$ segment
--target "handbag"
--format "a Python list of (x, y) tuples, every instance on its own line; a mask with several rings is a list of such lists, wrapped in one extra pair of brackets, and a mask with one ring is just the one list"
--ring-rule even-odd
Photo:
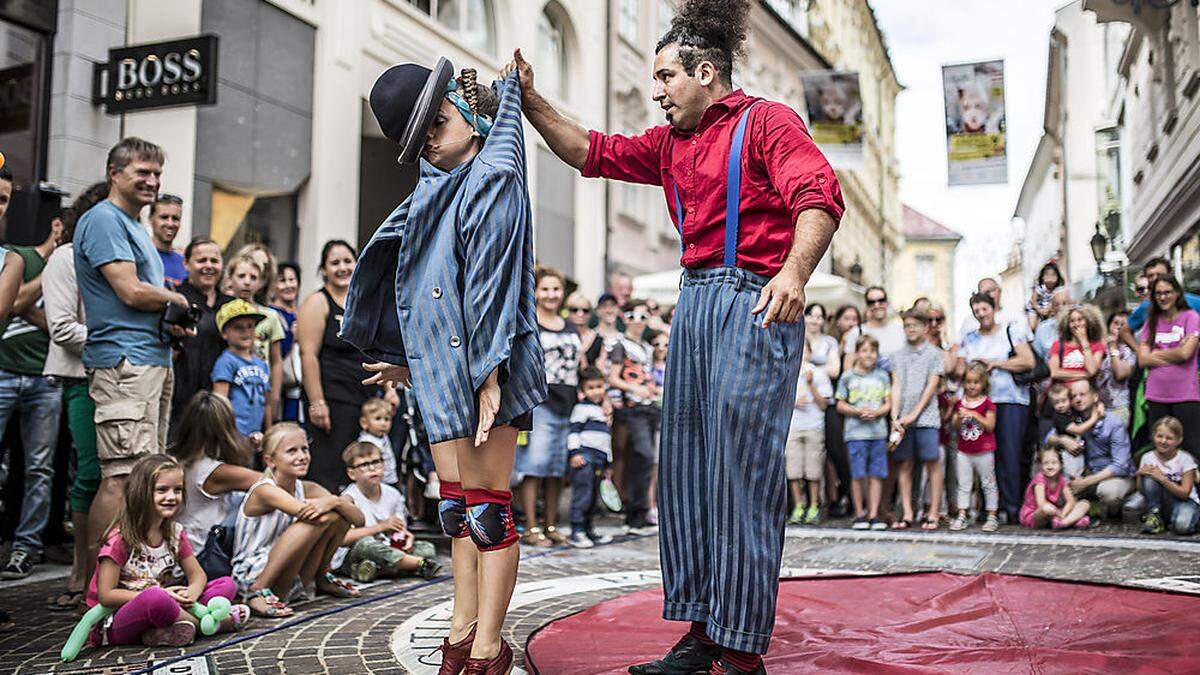
[[(1035, 350), (1031, 349), (1034, 360), (1034, 365), (1032, 369), (1028, 371), (1010, 373), (1015, 383), (1020, 386), (1025, 386), (1037, 383), (1049, 377), (1050, 373), (1048, 365), (1044, 359)], [(1005, 328), (1006, 334), (1010, 347), (1009, 358), (1015, 357), (1015, 347), (1011, 335), (1011, 326), (1006, 324)]]
[(232, 575), (232, 559), (235, 543), (235, 530), (237, 517), (242, 505), (244, 498), (237, 500), (236, 505), (225, 518), (222, 522), (212, 526), (209, 531), (208, 537), (204, 546), (196, 558), (209, 579)]
[(285, 391), (297, 387), (301, 386), (301, 364), (298, 345), (294, 342), (292, 347), (287, 354), (283, 355), (281, 360), (282, 380), (282, 386)]

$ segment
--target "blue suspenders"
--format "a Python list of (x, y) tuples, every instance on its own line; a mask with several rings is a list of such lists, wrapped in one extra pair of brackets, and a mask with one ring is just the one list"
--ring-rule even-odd
[[(742, 157), (744, 149), (745, 131), (750, 112), (757, 103), (754, 103), (744, 111), (738, 122), (731, 141), (727, 171), (725, 230), (723, 266), (735, 267), (737, 260), (737, 246), (740, 217), (740, 193)], [(674, 202), (681, 238), (682, 247), (684, 212), (678, 188), (677, 182), (674, 186)]]

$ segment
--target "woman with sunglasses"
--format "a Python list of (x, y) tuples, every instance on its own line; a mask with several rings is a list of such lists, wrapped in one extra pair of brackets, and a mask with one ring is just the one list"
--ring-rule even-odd
[(452, 64), (442, 57), (433, 69), (405, 63), (385, 70), (372, 87), (369, 104), (386, 137), (401, 146), (400, 162), (419, 162), (420, 180), (414, 191), (373, 235), (354, 273), (340, 336), (379, 362), (366, 365), (372, 384), (386, 381), (410, 385), (417, 400), (434, 459), (440, 487), (439, 517), (451, 543), (455, 587), (448, 636), (443, 640), (440, 673), (504, 674), (511, 670), (514, 652), (501, 635), (520, 560), (509, 487), (518, 432), (531, 429), (531, 413), (546, 397), (546, 376), (537, 325), (532, 238), (519, 81), (516, 73), (490, 88), (477, 84), (474, 70), (465, 69), (457, 79)]
[(1146, 323), (1139, 333), (1138, 365), (1148, 370), (1145, 385), (1145, 397), (1148, 403), (1147, 426), (1152, 428), (1158, 420), (1168, 415), (1176, 417), (1182, 422), (1184, 430), (1184, 448), (1195, 457), (1200, 451), (1200, 383), (1197, 379), (1197, 346), (1200, 341), (1200, 315), (1187, 305), (1182, 287), (1176, 278), (1168, 274), (1157, 277), (1151, 285), (1151, 302)]
[(593, 355), (592, 351), (597, 342), (598, 332), (589, 325), (593, 315), (591, 303), (583, 293), (577, 290), (569, 295), (565, 303), (566, 318), (579, 335), (581, 346), (581, 352), (584, 367), (596, 365), (595, 357), (599, 355), (600, 349), (596, 349), (597, 354)]
[[(568, 469), (567, 437), (570, 429), (570, 416), (577, 399), (582, 347), (575, 325), (559, 315), (563, 300), (564, 277), (552, 268), (538, 267), (535, 273), (535, 291), (537, 320), (544, 361), (547, 390), (547, 399), (533, 410), (532, 429), (529, 434), (528, 444), (517, 452), (514, 471), (520, 480), (521, 501), (526, 523), (522, 544), (540, 547), (549, 547), (567, 543), (567, 537), (557, 530), (560, 491)], [(539, 490), (544, 493), (544, 519), (539, 522), (537, 509)]]

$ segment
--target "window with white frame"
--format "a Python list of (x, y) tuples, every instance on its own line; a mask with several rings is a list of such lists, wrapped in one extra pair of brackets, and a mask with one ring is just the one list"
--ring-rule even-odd
[(935, 257), (932, 255), (918, 255), (916, 258), (916, 264), (915, 277), (917, 292), (923, 294), (928, 294), (933, 292), (935, 284)]
[(495, 35), (491, 0), (406, 0), (409, 5), (433, 18), (442, 25), (456, 32), (467, 46), (489, 53), (495, 53)]
[(567, 95), (566, 79), (567, 67), (567, 60), (564, 30), (558, 18), (552, 14), (548, 6), (540, 15), (537, 28), (538, 39), (537, 52), (537, 72), (539, 89), (549, 93), (560, 100), (566, 99)]

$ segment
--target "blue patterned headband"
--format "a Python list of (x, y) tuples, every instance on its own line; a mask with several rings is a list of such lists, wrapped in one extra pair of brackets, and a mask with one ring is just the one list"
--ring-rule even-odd
[(486, 139), (493, 125), (493, 120), (488, 116), (474, 112), (467, 101), (458, 91), (459, 86), (456, 78), (452, 77), (446, 86), (446, 98), (453, 104), (468, 123)]

